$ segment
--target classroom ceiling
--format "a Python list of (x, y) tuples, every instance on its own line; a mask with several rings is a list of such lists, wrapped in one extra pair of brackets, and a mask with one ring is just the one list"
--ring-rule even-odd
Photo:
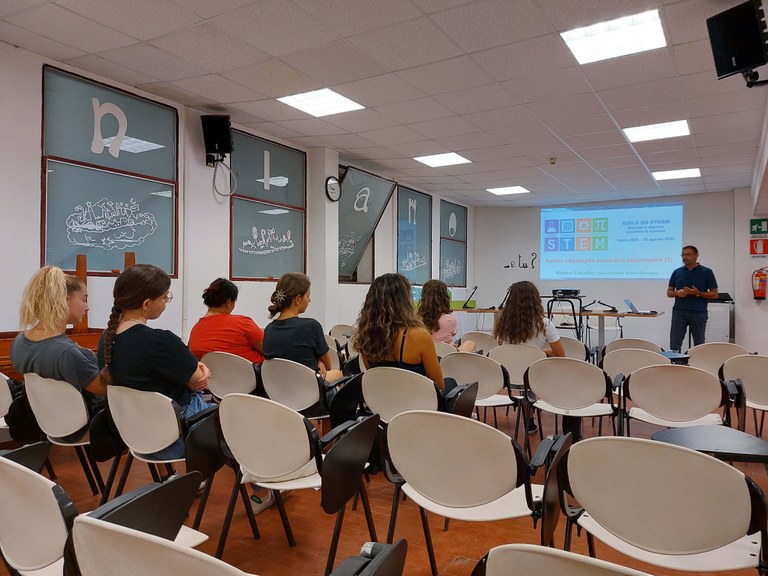
[[(740, 75), (717, 81), (705, 23), (706, 18), (736, 5), (742, 0), (44, 0), (0, 0), (0, 40), (207, 112), (230, 114), (233, 121), (300, 147), (338, 148), (342, 160), (420, 190), (433, 192), (472, 206), (543, 206), (724, 191), (753, 184), (763, 126), (768, 86), (748, 88)], [(655, 8), (660, 12), (667, 48), (579, 66), (559, 35), (563, 31)], [(363, 110), (316, 118), (278, 102), (274, 98), (327, 87), (365, 106)], [(692, 133), (688, 136), (630, 144), (621, 128), (687, 119)], [(455, 151), (472, 161), (468, 164), (431, 169), (411, 157)], [(702, 177), (656, 182), (650, 172), (700, 167)], [(532, 191), (527, 195), (494, 196), (484, 189), (520, 185)], [(768, 212), (768, 192), (758, 198), (758, 211)]]

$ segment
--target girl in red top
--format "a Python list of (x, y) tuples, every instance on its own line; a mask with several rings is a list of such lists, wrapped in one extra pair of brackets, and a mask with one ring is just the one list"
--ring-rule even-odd
[(232, 314), (239, 292), (237, 286), (229, 280), (218, 278), (204, 291), (202, 297), (208, 311), (193, 327), (190, 334), (189, 347), (195, 357), (199, 359), (208, 352), (217, 351), (231, 353), (247, 359), (256, 365), (264, 362), (263, 349), (264, 332), (252, 319), (246, 316)]

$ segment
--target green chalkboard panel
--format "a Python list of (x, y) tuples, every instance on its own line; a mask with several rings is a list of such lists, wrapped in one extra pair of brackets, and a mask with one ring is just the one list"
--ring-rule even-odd
[(306, 160), (306, 153), (248, 134), (236, 130), (232, 131), (234, 148), (231, 158), (231, 167), (237, 178), (237, 194), (273, 203), (299, 208), (305, 208)]
[(402, 186), (398, 186), (398, 272), (404, 275), (414, 284), (423, 284), (431, 278), (431, 237), (432, 215), (432, 197)]
[(125, 250), (136, 252), (137, 261), (156, 265), (174, 275), (175, 237), (175, 186), (166, 183), (122, 175), (71, 164), (49, 160), (46, 164), (45, 223), (46, 232), (44, 262), (70, 270), (74, 270), (77, 254), (87, 254), (88, 272), (110, 272), (115, 269), (123, 269)]
[(287, 272), (304, 272), (304, 252), (305, 248), (304, 225), (304, 211), (275, 206), (244, 197), (234, 196), (231, 203), (232, 217), (232, 245), (231, 278), (236, 279), (268, 279), (277, 278)]
[(352, 275), (393, 193), (395, 183), (355, 168), (349, 167), (341, 183), (342, 196), (339, 202), (339, 238), (338, 242), (339, 276), (348, 277)]
[(460, 241), (466, 242), (467, 238), (467, 208), (441, 199), (440, 206), (440, 237)]
[(439, 278), (449, 286), (454, 286), (461, 287), (466, 286), (466, 243), (454, 241), (449, 239), (441, 238), (440, 245), (440, 265)]

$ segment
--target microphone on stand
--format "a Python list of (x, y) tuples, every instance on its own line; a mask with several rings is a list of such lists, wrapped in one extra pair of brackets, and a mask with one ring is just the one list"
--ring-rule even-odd
[(462, 306), (462, 309), (466, 309), (470, 308), (468, 304), (474, 295), (478, 287), (476, 284), (473, 289), (469, 296), (466, 300)]
[(503, 309), (508, 298), (510, 293), (510, 286), (506, 292), (504, 297), (502, 301), (499, 305), (498, 308), (499, 310)]

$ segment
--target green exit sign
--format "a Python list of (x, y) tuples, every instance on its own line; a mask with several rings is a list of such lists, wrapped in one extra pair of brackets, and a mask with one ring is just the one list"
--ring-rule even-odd
[(768, 219), (750, 219), (750, 234), (754, 235), (759, 234), (768, 234)]

